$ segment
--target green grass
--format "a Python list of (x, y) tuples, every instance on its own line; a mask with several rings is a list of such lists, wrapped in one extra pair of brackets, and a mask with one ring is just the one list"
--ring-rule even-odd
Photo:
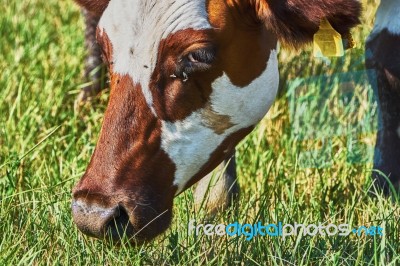
[[(195, 236), (188, 233), (187, 225), (191, 218), (202, 224), (206, 219), (204, 211), (194, 212), (191, 190), (175, 199), (173, 224), (167, 232), (151, 243), (139, 248), (128, 246), (114, 247), (82, 235), (73, 224), (70, 211), (71, 189), (83, 173), (96, 143), (108, 94), (104, 93), (92, 107), (84, 107), (79, 114), (73, 112), (74, 101), (82, 84), (83, 60), (85, 54), (83, 42), (83, 25), (78, 8), (70, 1), (23, 0), (19, 1), (3, 0), (0, 10), (0, 259), (0, 265), (56, 264), (111, 265), (161, 264), (268, 265), (400, 265), (400, 218), (399, 197), (386, 198), (374, 191), (370, 177), (372, 169), (372, 158), (376, 129), (376, 110), (371, 89), (364, 79), (363, 41), (371, 29), (377, 2), (372, 0), (362, 0), (366, 4), (362, 26), (353, 31), (358, 47), (348, 52), (345, 58), (332, 60), (330, 66), (312, 56), (310, 47), (298, 54), (291, 51), (281, 51), (281, 96), (254, 132), (239, 145), (238, 170), (242, 193), (239, 203), (229, 211), (219, 214), (207, 222), (227, 224), (236, 221), (251, 223), (259, 221), (266, 223), (347, 223), (355, 227), (362, 225), (379, 225), (385, 228), (384, 236), (312, 236), (280, 238), (258, 237), (248, 242), (242, 237), (219, 237)], [(350, 82), (342, 75), (336, 80), (328, 81), (320, 76), (344, 73), (357, 77)]]

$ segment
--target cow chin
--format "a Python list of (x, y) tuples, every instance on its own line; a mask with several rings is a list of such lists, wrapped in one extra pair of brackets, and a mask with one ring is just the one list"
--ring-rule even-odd
[[(163, 232), (169, 227), (172, 216), (172, 205), (173, 197), (165, 198), (161, 199), (160, 196), (152, 195), (148, 192), (144, 193), (138, 190), (133, 193), (125, 191), (110, 193), (93, 193), (78, 184), (73, 193), (72, 210), (73, 219), (80, 231), (87, 235), (108, 241), (109, 240), (114, 244), (119, 244), (123, 239), (127, 239), (133, 244), (142, 244), (151, 240)], [(112, 195), (111, 197), (105, 195)]]

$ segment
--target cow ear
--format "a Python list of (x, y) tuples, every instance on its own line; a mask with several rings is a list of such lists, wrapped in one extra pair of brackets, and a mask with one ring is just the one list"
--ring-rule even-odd
[(104, 10), (106, 9), (108, 5), (110, 0), (75, 0), (80, 6), (84, 8), (92, 14), (99, 17), (103, 14)]
[(256, 8), (257, 16), (265, 23), (266, 27), (273, 31), (284, 45), (297, 48), (313, 40), (314, 34), (318, 31), (321, 21), (326, 18), (339, 33), (343, 35), (349, 34), (351, 28), (360, 23), (359, 17), (361, 13), (361, 3), (357, 0), (266, 0), (256, 0)]

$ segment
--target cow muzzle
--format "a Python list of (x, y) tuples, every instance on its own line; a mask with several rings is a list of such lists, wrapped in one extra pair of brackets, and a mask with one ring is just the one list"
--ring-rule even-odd
[[(89, 197), (74, 196), (72, 203), (72, 211), (73, 219), (80, 231), (89, 236), (95, 237), (100, 239), (109, 240), (115, 244), (119, 243), (122, 239), (126, 239), (135, 244), (141, 244), (152, 239), (167, 229), (170, 223), (172, 217), (171, 208), (160, 207), (150, 203), (128, 202), (124, 202), (112, 203), (108, 200), (101, 201), (92, 201)], [(97, 195), (96, 197), (102, 198)]]

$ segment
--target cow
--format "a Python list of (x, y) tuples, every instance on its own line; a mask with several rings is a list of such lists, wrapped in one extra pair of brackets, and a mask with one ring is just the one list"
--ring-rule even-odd
[[(172, 219), (173, 199), (212, 171), (222, 163), (227, 169), (225, 176), (211, 193), (223, 200), (236, 193), (234, 159), (235, 145), (249, 134), (268, 111), (277, 94), (279, 77), (277, 55), (278, 41), (290, 49), (298, 49), (311, 42), (321, 22), (327, 20), (343, 36), (349, 36), (350, 29), (359, 23), (361, 4), (356, 0), (113, 0), (75, 0), (84, 8), (96, 17), (100, 17), (97, 29), (97, 40), (100, 45), (104, 61), (109, 70), (111, 91), (98, 142), (85, 173), (73, 189), (72, 212), (74, 222), (83, 233), (102, 239), (107, 238), (118, 242), (123, 234), (136, 243), (149, 241), (167, 229)], [(204, 189), (199, 189), (199, 195), (204, 194)]]
[(400, 19), (399, 15), (400, 11), (400, 1), (396, 0), (386, 0), (381, 2), (376, 14), (375, 25), (366, 42), (366, 68), (372, 70), (373, 75), (370, 76), (371, 84), (377, 85), (376, 91), (377, 93), (379, 116), (379, 122), (374, 159), (374, 169), (379, 170), (373, 174), (377, 182), (377, 186), (387, 194), (391, 191), (390, 186), (388, 181), (393, 184), (394, 188), (400, 188)]

